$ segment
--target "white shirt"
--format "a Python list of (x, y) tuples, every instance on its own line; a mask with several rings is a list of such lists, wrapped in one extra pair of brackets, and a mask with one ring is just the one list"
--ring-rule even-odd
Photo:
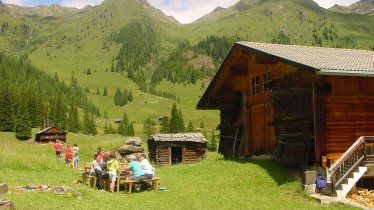
[(147, 159), (143, 159), (140, 163), (140, 165), (143, 170), (144, 174), (154, 174), (154, 170), (153, 167), (152, 167)]

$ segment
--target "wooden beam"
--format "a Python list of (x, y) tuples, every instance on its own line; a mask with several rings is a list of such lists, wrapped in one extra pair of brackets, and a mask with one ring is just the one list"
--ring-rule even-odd
[(275, 65), (277, 62), (277, 60), (271, 58), (258, 55), (256, 55), (256, 63), (258, 64), (262, 64)]

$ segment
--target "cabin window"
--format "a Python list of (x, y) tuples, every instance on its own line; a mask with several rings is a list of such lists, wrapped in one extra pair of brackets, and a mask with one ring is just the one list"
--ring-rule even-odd
[(259, 76), (255, 76), (257, 77), (252, 77), (252, 95), (256, 95), (260, 93), (260, 85)]
[(263, 75), (263, 79), (264, 89), (265, 93), (266, 91), (270, 91), (270, 82), (272, 81), (271, 78), (272, 80), (271, 75), (271, 71), (267, 71), (269, 72), (265, 72)]

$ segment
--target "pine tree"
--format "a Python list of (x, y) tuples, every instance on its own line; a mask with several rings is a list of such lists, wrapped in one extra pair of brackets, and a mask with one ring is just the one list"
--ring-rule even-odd
[(108, 128), (107, 122), (106, 124), (105, 122), (104, 133), (104, 134), (108, 134), (109, 133)]
[(201, 121), (200, 126), (201, 129), (204, 129), (204, 125), (203, 121)]
[(135, 136), (134, 127), (133, 126), (133, 122), (131, 122), (130, 124), (129, 122), (128, 131), (128, 136)]
[(160, 124), (160, 133), (169, 133), (170, 131), (169, 118), (165, 116), (162, 118), (162, 120)]
[(188, 132), (194, 132), (195, 130), (194, 125), (193, 127), (192, 121), (189, 121), (189, 123), (186, 130)]
[(6, 84), (1, 88), (0, 97), (0, 131), (13, 131), (14, 127), (14, 123), (15, 115), (14, 110), (13, 112), (12, 93), (10, 87)]
[(125, 127), (123, 123), (121, 123), (118, 125), (117, 132), (117, 133), (121, 135), (122, 136), (127, 136), (127, 132)]
[(70, 106), (69, 115), (69, 120), (68, 118), (69, 124), (69, 131), (76, 133), (78, 133), (80, 129), (80, 124), (79, 119), (78, 108), (73, 102)]
[(89, 133), (90, 135), (90, 117), (87, 109), (84, 110), (83, 125), (83, 133), (88, 135)]
[(129, 91), (128, 97), (128, 101), (133, 101), (133, 95), (131, 91)]
[(178, 132), (184, 132), (185, 130), (184, 122), (182, 112), (180, 108), (179, 111), (178, 117), (179, 115), (178, 124)]
[(98, 87), (97, 88), (96, 94), (99, 95), (100, 95), (100, 91)]
[(169, 132), (172, 133), (178, 133), (179, 131), (179, 115), (178, 113), (176, 104), (174, 103), (172, 107), (171, 114), (170, 125), (169, 123), (170, 127)]
[(17, 139), (26, 140), (30, 138), (31, 138), (31, 121), (29, 117), (28, 106), (27, 95), (24, 93), (22, 93), (19, 98), (18, 103), (18, 105), (16, 113), (15, 130)]
[(212, 129), (212, 132), (209, 144), (209, 147), (208, 147), (210, 151), (217, 151), (217, 143), (218, 145), (217, 140), (217, 136), (215, 135), (215, 131), (216, 130)]
[(107, 91), (107, 87), (106, 86), (104, 87), (103, 96), (107, 96), (108, 95)]
[(144, 123), (143, 127), (143, 131), (147, 136), (148, 137), (155, 133), (155, 123), (152, 119), (148, 118), (147, 118)]

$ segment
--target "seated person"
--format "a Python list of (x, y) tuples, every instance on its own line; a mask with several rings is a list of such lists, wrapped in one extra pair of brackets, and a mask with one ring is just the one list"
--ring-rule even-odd
[(139, 158), (140, 162), (140, 165), (144, 173), (144, 175), (146, 178), (147, 179), (152, 179), (154, 175), (154, 169), (146, 158), (146, 155), (145, 154), (141, 154)]
[(90, 168), (89, 175), (94, 176), (96, 176), (95, 171), (96, 165), (98, 164), (97, 160), (97, 156), (99, 156), (95, 153), (93, 157), (93, 160), (90, 164)]
[(125, 179), (128, 180), (139, 180), (146, 179), (146, 176), (145, 178), (144, 173), (139, 163), (136, 159), (134, 155), (129, 155), (127, 158), (128, 166), (124, 168), (126, 172), (127, 171), (131, 171), (132, 173)]

